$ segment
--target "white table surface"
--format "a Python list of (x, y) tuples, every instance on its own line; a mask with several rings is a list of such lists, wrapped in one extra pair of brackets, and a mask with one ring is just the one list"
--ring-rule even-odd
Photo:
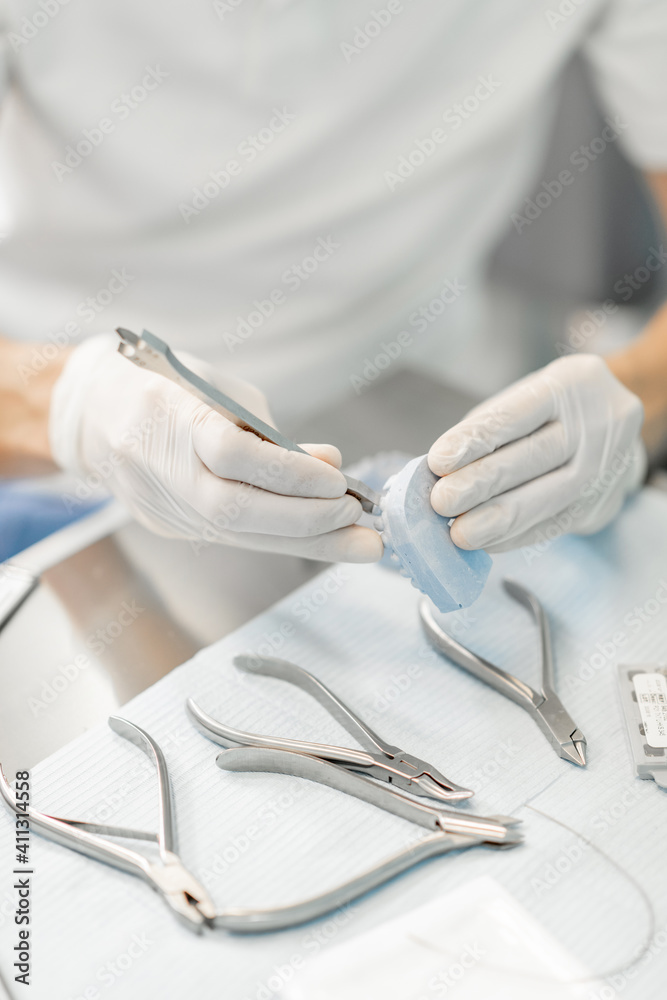
[[(585, 771), (560, 760), (526, 713), (428, 649), (416, 616), (418, 593), (403, 579), (379, 567), (332, 567), (244, 627), (203, 651), (127, 704), (122, 713), (148, 730), (163, 747), (172, 774), (181, 856), (209, 889), (219, 907), (285, 904), (337, 884), (420, 834), (412, 824), (327, 788), (285, 775), (223, 773), (214, 764), (217, 748), (190, 727), (182, 703), (191, 694), (213, 715), (246, 730), (350, 744), (350, 739), (311, 699), (279, 681), (239, 676), (230, 662), (238, 651), (272, 652), (308, 667), (389, 740), (435, 763), (454, 780), (475, 789), (475, 811), (511, 813), (525, 820), (526, 844), (508, 852), (477, 849), (427, 862), (330, 918), (276, 934), (244, 938), (216, 932), (198, 938), (177, 924), (161, 900), (141, 881), (33, 836), (33, 973), (30, 1000), (124, 998), (269, 1000), (269, 982), (328, 947), (481, 875), (492, 875), (594, 975), (625, 964), (645, 939), (650, 925), (646, 905), (629, 879), (637, 880), (651, 897), (655, 920), (653, 954), (608, 987), (633, 1000), (663, 998), (667, 973), (667, 798), (654, 783), (633, 777), (617, 690), (615, 664), (667, 661), (667, 606), (655, 598), (667, 573), (667, 497), (646, 489), (608, 530), (591, 539), (562, 538), (530, 562), (521, 551), (498, 557), (481, 601), (460, 616), (459, 637), (484, 655), (529, 680), (534, 676), (537, 634), (527, 614), (504, 595), (498, 581), (512, 574), (538, 593), (550, 616), (555, 647), (557, 690), (588, 741), (589, 763)], [(33, 804), (44, 811), (152, 829), (155, 823), (154, 774), (142, 753), (100, 725), (42, 762), (32, 772)], [(12, 916), (13, 818), (0, 811), (0, 971), (10, 984), (15, 929)], [(615, 860), (622, 873), (590, 847), (568, 864), (579, 837), (531, 810), (530, 805), (568, 824)]]

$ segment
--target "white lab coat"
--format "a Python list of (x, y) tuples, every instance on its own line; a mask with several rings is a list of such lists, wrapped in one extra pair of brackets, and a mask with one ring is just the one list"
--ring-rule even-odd
[[(641, 167), (667, 169), (667, 4), (662, 0), (310, 0), (197, 0), (168, 4), (154, 0), (7, 0), (3, 4), (7, 84), (0, 126), (0, 330), (10, 337), (53, 341), (53, 350), (116, 325), (150, 329), (174, 345), (222, 363), (266, 389), (278, 418), (300, 414), (369, 383), (381, 371), (430, 352), (434, 372), (442, 371), (465, 350), (464, 332), (474, 307), (473, 284), (482, 259), (515, 216), (529, 210), (524, 201), (536, 180), (552, 118), (560, 70), (576, 49), (584, 51), (611, 125), (609, 133)], [(580, 169), (575, 159), (564, 164), (575, 182)], [(549, 178), (551, 202), (558, 200), (557, 178)]]

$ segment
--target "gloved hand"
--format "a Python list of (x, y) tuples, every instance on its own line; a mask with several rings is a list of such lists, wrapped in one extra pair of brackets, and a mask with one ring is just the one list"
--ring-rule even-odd
[[(147, 527), (164, 536), (224, 543), (330, 561), (373, 562), (382, 556), (382, 542), (374, 531), (355, 524), (362, 512), (359, 502), (347, 494), (338, 449), (328, 445), (305, 445), (311, 455), (288, 452), (241, 429), (162, 376), (140, 370), (117, 353), (117, 337), (100, 334), (76, 348), (55, 385), (51, 404), (49, 430), (52, 454), (57, 464), (87, 481), (101, 482)], [(181, 353), (182, 362), (270, 424), (271, 420), (264, 394), (246, 382), (225, 376), (208, 364)]]
[(615, 517), (627, 495), (639, 486), (646, 470), (646, 457), (640, 434), (644, 414), (640, 400), (617, 380), (600, 356), (582, 355), (560, 358), (478, 406), (434, 443), (429, 452), (429, 467), (441, 478), (432, 489), (432, 505), (439, 514), (456, 518), (451, 529), (452, 540), (462, 548), (499, 552), (544, 541), (567, 531), (583, 534), (595, 533)]

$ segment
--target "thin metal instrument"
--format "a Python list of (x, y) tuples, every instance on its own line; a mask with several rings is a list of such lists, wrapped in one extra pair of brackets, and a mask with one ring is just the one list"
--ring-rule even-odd
[[(191, 930), (201, 932), (206, 925), (211, 926), (215, 915), (215, 907), (206, 890), (184, 866), (177, 854), (170, 783), (165, 758), (158, 744), (145, 730), (123, 718), (111, 716), (108, 723), (115, 732), (141, 749), (156, 764), (159, 813), (159, 828), (157, 834), (127, 828), (60, 818), (42, 813), (30, 806), (24, 811), (18, 802), (0, 766), (0, 794), (9, 808), (20, 817), (27, 817), (32, 828), (58, 844), (142, 878), (159, 894), (181, 922)], [(136, 851), (107, 839), (109, 836), (155, 842), (158, 848), (159, 860), (153, 861)]]
[(246, 672), (281, 679), (300, 688), (311, 696), (366, 749), (361, 750), (278, 737), (263, 736), (237, 730), (218, 721), (209, 715), (190, 697), (185, 704), (190, 717), (204, 735), (224, 747), (254, 747), (291, 751), (342, 764), (345, 768), (382, 781), (420, 796), (426, 796), (443, 801), (455, 801), (471, 797), (473, 792), (454, 783), (431, 764), (397, 747), (387, 743), (320, 681), (301, 667), (279, 658), (238, 655), (233, 660), (236, 667)]
[(505, 579), (502, 584), (507, 593), (530, 611), (539, 628), (541, 651), (541, 682), (538, 689), (534, 689), (523, 681), (469, 650), (445, 632), (435, 618), (430, 602), (426, 598), (420, 602), (419, 613), (425, 632), (435, 648), (455, 663), (525, 709), (534, 719), (561, 758), (581, 766), (586, 765), (586, 740), (563, 705), (554, 688), (553, 658), (548, 619), (541, 604), (533, 593), (514, 580)]
[[(253, 933), (274, 931), (315, 919), (375, 888), (427, 858), (483, 844), (498, 848), (514, 846), (522, 841), (517, 819), (502, 816), (486, 817), (474, 816), (419, 802), (386, 785), (376, 784), (338, 765), (294, 751), (264, 747), (238, 747), (221, 752), (216, 761), (221, 768), (233, 771), (269, 771), (298, 775), (333, 787), (416, 823), (430, 831), (428, 835), (331, 890), (286, 906), (261, 909), (230, 907), (217, 911), (204, 886), (185, 868), (176, 851), (170, 782), (165, 759), (157, 743), (140, 727), (120, 717), (109, 718), (111, 729), (143, 750), (156, 765), (158, 784), (159, 828), (157, 833), (60, 818), (42, 813), (30, 806), (22, 808), (0, 768), (0, 796), (17, 816), (27, 818), (33, 828), (52, 841), (142, 878), (158, 893), (186, 927), (198, 933), (209, 927), (237, 933)], [(108, 839), (113, 837), (149, 841), (158, 845), (159, 857), (157, 861)]]
[[(116, 328), (121, 340), (118, 349), (119, 353), (139, 367), (165, 377), (190, 393), (240, 428), (253, 433), (262, 439), (288, 451), (308, 454), (300, 446), (228, 396), (183, 365), (173, 353), (165, 342), (144, 329), (140, 336), (124, 328)], [(366, 513), (375, 513), (379, 511), (380, 495), (366, 484), (346, 475), (347, 488), (346, 492), (357, 499)]]
[(416, 800), (394, 788), (368, 781), (345, 767), (320, 758), (289, 750), (255, 746), (233, 748), (220, 752), (216, 758), (217, 765), (224, 770), (237, 771), (273, 772), (301, 777), (329, 786), (431, 830), (471, 837), (480, 842), (502, 846), (513, 846), (524, 838), (514, 829), (521, 821), (502, 815), (485, 817)]
[(299, 776), (331, 787), (381, 808), (430, 830), (429, 835), (395, 854), (333, 890), (289, 906), (267, 910), (251, 910), (231, 909), (218, 913), (214, 922), (215, 926), (238, 932), (245, 932), (274, 930), (317, 918), (382, 884), (428, 858), (481, 845), (497, 848), (511, 848), (521, 843), (523, 838), (518, 828), (519, 820), (504, 816), (482, 817), (446, 809), (416, 801), (393, 788), (371, 782), (340, 765), (302, 753), (289, 750), (254, 746), (227, 749), (216, 757), (217, 766), (229, 771), (271, 772)]

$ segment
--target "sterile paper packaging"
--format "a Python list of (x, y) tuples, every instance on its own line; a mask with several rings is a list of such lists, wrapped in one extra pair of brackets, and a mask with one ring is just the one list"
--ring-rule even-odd
[(283, 990), (282, 1000), (435, 1000), (444, 996), (459, 1000), (574, 1000), (586, 1000), (604, 985), (593, 980), (588, 970), (565, 950), (495, 879), (484, 875), (428, 903), (324, 953)]

